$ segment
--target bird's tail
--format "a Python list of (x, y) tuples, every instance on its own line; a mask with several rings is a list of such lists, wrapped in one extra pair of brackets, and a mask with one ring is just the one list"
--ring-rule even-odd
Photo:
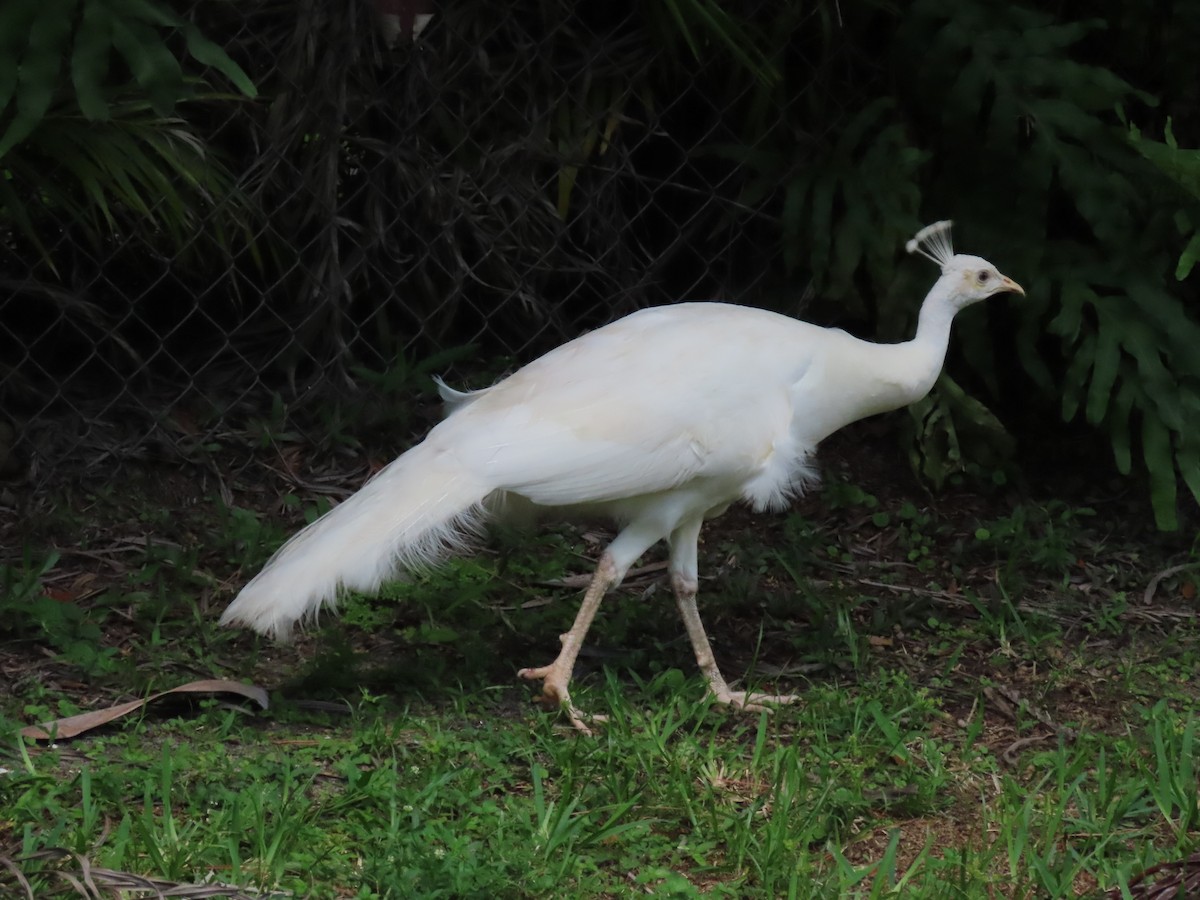
[(424, 568), (468, 543), (483, 522), (488, 489), (448, 455), (423, 443), (405, 453), (376, 475), (354, 495), (296, 534), (276, 552), (260, 573), (245, 586), (221, 617), (221, 625), (239, 624), (284, 641), (296, 623), (315, 616), (323, 606), (334, 607), (342, 589), (376, 592), (382, 582), (401, 571)]

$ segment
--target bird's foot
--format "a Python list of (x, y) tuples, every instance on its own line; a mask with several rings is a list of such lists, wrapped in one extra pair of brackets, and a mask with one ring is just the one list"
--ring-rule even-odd
[(588, 723), (604, 723), (608, 716), (585, 714), (572, 703), (568, 688), (569, 675), (564, 675), (561, 667), (555, 664), (536, 668), (524, 668), (518, 671), (518, 677), (527, 680), (541, 680), (543, 684), (542, 694), (535, 700), (545, 708), (561, 710), (568, 718), (572, 726), (581, 733), (591, 736), (594, 732)]
[(712, 689), (710, 693), (716, 704), (747, 712), (763, 712), (772, 713), (775, 706), (786, 705), (796, 702), (800, 699), (800, 695), (776, 695), (761, 693), (741, 691), (732, 691), (725, 689)]

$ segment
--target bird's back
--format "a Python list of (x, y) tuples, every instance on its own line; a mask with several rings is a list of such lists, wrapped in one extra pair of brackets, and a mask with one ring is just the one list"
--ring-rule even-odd
[[(468, 400), (430, 434), (429, 441), (452, 453), (474, 472), (482, 472), (497, 489), (518, 493), (539, 504), (552, 506), (609, 500), (670, 490), (697, 478), (749, 481), (765, 468), (797, 466), (813, 446), (792, 446), (793, 402), (790, 392), (813, 364), (821, 347), (847, 336), (763, 310), (716, 303), (691, 303), (643, 310), (557, 348), (496, 385)], [(785, 473), (771, 473), (770, 479), (786, 481)]]
[(495, 412), (528, 406), (564, 419), (582, 419), (585, 431), (642, 414), (704, 419), (705, 411), (729, 402), (739, 402), (763, 388), (771, 389), (796, 381), (808, 367), (820, 337), (835, 332), (764, 310), (713, 302), (699, 302), (644, 309), (556, 348), (480, 394), (471, 407)]

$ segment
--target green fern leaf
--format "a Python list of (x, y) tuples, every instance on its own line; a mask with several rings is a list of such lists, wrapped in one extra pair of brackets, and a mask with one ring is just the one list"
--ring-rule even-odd
[(1147, 138), (1135, 127), (1130, 127), (1127, 136), (1129, 140), (1138, 151), (1161, 171), (1186, 190), (1195, 198), (1200, 199), (1200, 150), (1181, 149), (1175, 140), (1170, 120), (1168, 120), (1164, 135), (1166, 139), (1163, 143)]
[(1177, 458), (1180, 472), (1186, 485), (1196, 500), (1200, 503), (1200, 449), (1195, 442), (1186, 445), (1180, 449)]
[(1178, 391), (1179, 387), (1176, 379), (1163, 363), (1160, 339), (1143, 322), (1127, 320), (1124, 324), (1125, 344), (1136, 361), (1139, 380), (1148, 396), (1153, 400), (1159, 415), (1166, 426), (1176, 431), (1182, 431), (1185, 427)]
[(1108, 409), (1109, 399), (1117, 379), (1121, 359), (1120, 328), (1117, 322), (1102, 313), (1096, 339), (1092, 363), (1092, 374), (1087, 394), (1086, 419), (1090, 424), (1098, 424), (1104, 420)]
[(0, 159), (32, 133), (49, 108), (71, 31), (76, 0), (48, 0), (39, 9), (29, 28), (28, 44), (20, 63), (16, 88), (17, 112), (0, 140)]
[(1188, 277), (1200, 256), (1200, 231), (1192, 235), (1192, 236), (1181, 255), (1175, 273), (1176, 280), (1182, 281)]
[(139, 20), (164, 29), (179, 28), (185, 24), (185, 20), (181, 19), (167, 4), (150, 0), (106, 0), (112, 7), (115, 18), (127, 21)]
[(105, 96), (104, 85), (109, 68), (112, 39), (112, 19), (108, 8), (97, 0), (87, 0), (84, 5), (81, 23), (77, 33), (71, 60), (71, 76), (77, 102), (86, 119), (93, 121), (107, 121), (110, 117), (109, 106)]
[(1116, 467), (1122, 475), (1128, 475), (1132, 470), (1131, 427), (1130, 421), (1132, 408), (1141, 395), (1135, 379), (1127, 376), (1122, 379), (1121, 385), (1108, 409), (1107, 424)]
[(1071, 347), (1079, 341), (1082, 332), (1084, 307), (1090, 305), (1095, 305), (1097, 298), (1090, 286), (1076, 278), (1070, 278), (1062, 284), (1062, 293), (1060, 310), (1047, 326), (1051, 333), (1059, 335), (1067, 346)]
[(184, 82), (179, 62), (169, 50), (155, 30), (142, 22), (131, 20), (114, 20), (112, 24), (113, 44), (128, 64), (138, 84), (149, 96), (155, 112), (160, 116), (168, 116), (173, 112), (176, 104), (185, 94)]
[(253, 82), (243, 69), (219, 46), (208, 39), (196, 28), (189, 24), (183, 29), (189, 54), (202, 65), (209, 66), (225, 75), (246, 98), (257, 98), (257, 89)]
[(1152, 505), (1157, 526), (1162, 530), (1175, 530), (1178, 524), (1176, 507), (1177, 493), (1177, 478), (1170, 433), (1160, 419), (1148, 412), (1143, 413), (1142, 443), (1143, 457), (1149, 476)]
[(18, 63), (27, 46), (30, 26), (37, 14), (37, 6), (32, 3), (11, 2), (0, 5), (0, 112), (4, 111), (14, 96), (18, 80)]
[(1095, 334), (1086, 334), (1075, 349), (1069, 366), (1064, 376), (1062, 388), (1062, 416), (1065, 421), (1069, 421), (1075, 417), (1085, 393), (1085, 385), (1094, 360), (1096, 341)]

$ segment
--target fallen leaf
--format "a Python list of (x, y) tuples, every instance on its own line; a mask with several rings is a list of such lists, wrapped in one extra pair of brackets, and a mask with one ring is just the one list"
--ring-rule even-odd
[(59, 719), (24, 728), (20, 733), (25, 739), (39, 741), (71, 738), (122, 717), (166, 696), (185, 694), (209, 694), (230, 693), (237, 694), (255, 702), (263, 709), (269, 708), (268, 693), (260, 687), (230, 680), (216, 679), (195, 681), (136, 700), (106, 708)]

